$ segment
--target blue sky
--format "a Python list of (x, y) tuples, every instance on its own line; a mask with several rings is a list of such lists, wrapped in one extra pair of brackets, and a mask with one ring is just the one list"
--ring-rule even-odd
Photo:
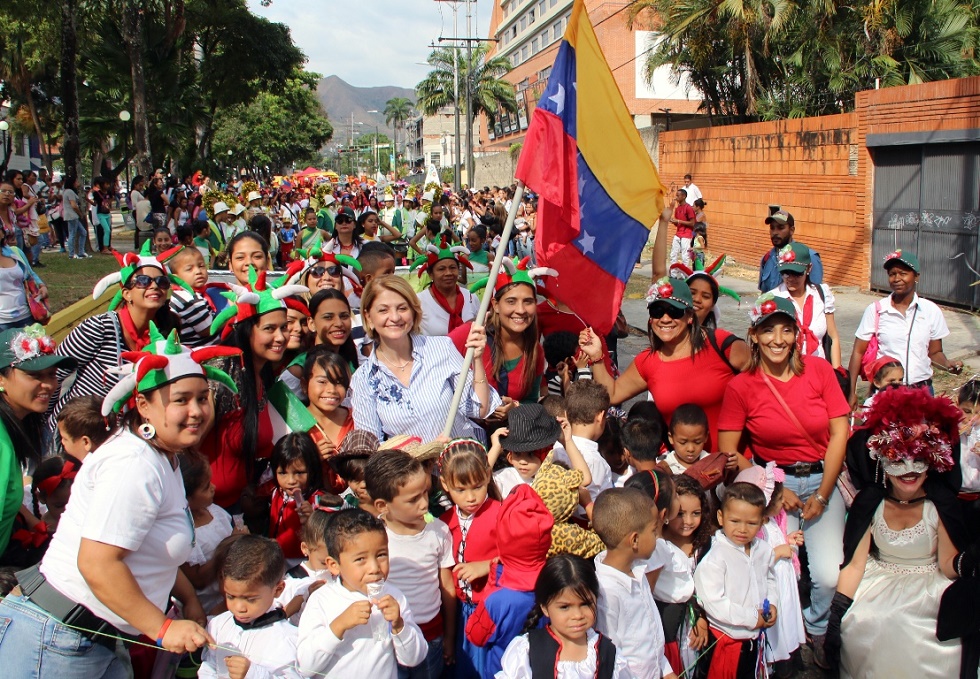
[[(258, 15), (289, 26), (294, 41), (308, 57), (307, 69), (326, 75), (336, 75), (353, 85), (361, 87), (391, 85), (412, 88), (429, 72), (424, 63), (430, 51), (429, 44), (436, 44), (439, 37), (453, 37), (453, 15), (451, 3), (431, 0), (360, 0), (356, 2), (343, 2), (339, 0), (273, 0), (271, 7), (262, 8), (257, 0), (248, 0), (251, 10)], [(494, 0), (476, 0), (472, 4), (474, 35), (486, 38)], [(458, 2), (459, 36), (465, 35), (465, 5)]]

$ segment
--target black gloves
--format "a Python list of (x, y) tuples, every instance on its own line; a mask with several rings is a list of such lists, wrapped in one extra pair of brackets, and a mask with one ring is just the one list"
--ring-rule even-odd
[(833, 672), (837, 672), (840, 666), (841, 650), (841, 622), (844, 615), (853, 603), (853, 599), (837, 591), (832, 601), (830, 609), (830, 616), (824, 645), (824, 649), (827, 662)]

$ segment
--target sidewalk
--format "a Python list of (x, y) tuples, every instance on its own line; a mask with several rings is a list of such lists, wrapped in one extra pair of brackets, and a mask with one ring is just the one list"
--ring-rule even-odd
[[(941, 306), (951, 334), (943, 340), (945, 354), (951, 360), (962, 360), (965, 364), (964, 376), (980, 370), (980, 317), (963, 310)], [(852, 351), (855, 333), (865, 309), (883, 294), (858, 290), (852, 287), (832, 288), (836, 299), (835, 317), (840, 335), (843, 361), (846, 366)], [(748, 314), (752, 304), (759, 294), (755, 279), (751, 279), (722, 275), (719, 279), (720, 284), (737, 292), (742, 298), (741, 307), (731, 298), (722, 295), (717, 304), (722, 315), (718, 326), (745, 338), (749, 322)], [(646, 334), (648, 315), (645, 301), (635, 293), (629, 298), (624, 298), (622, 308), (624, 315), (631, 326)], [(644, 260), (639, 268), (635, 269), (630, 281), (632, 290), (645, 289), (650, 285), (650, 260)]]

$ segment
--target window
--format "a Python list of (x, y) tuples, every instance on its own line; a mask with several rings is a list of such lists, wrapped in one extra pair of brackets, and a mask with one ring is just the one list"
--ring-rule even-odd
[(539, 37), (534, 37), (531, 43), (531, 55), (536, 54), (539, 50)]
[(557, 3), (557, 0), (550, 0), (550, 7), (554, 7)]
[(527, 28), (527, 16), (523, 16), (520, 21), (520, 30), (523, 31)]
[(546, 11), (546, 4), (547, 0), (541, 0), (538, 5), (538, 16), (540, 17), (544, 15)]
[(538, 77), (539, 81), (545, 81), (549, 78), (552, 71), (552, 66), (548, 66), (548, 67), (538, 72)]
[(558, 21), (553, 25), (552, 30), (552, 40), (557, 40), (561, 38), (562, 34), (562, 22)]
[(535, 20), (535, 11), (536, 10), (532, 9), (528, 12), (528, 25), (534, 24)]
[(518, 93), (522, 92), (529, 87), (529, 80), (530, 79), (526, 78), (516, 85), (516, 89)]
[(519, 56), (517, 52), (513, 53), (510, 58), (512, 65), (512, 67), (516, 67), (519, 63)]
[(508, 16), (510, 9), (509, 3), (504, 2), (502, 5), (503, 16), (506, 17)]
[(521, 53), (521, 60), (522, 62), (527, 60), (528, 56), (528, 46), (526, 45), (522, 48)]
[(516, 39), (517, 33), (517, 25), (515, 24), (511, 29), (511, 39)]
[(439, 152), (430, 152), (430, 164), (440, 167), (441, 165), (441, 156)]

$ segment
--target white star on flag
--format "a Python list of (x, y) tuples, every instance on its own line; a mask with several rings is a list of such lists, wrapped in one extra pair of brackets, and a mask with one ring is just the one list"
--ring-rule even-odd
[(590, 236), (584, 229), (580, 240), (583, 254), (594, 253), (594, 245), (595, 237)]
[(547, 99), (556, 103), (556, 114), (561, 115), (564, 109), (565, 95), (564, 87), (560, 84), (558, 84), (558, 92)]

